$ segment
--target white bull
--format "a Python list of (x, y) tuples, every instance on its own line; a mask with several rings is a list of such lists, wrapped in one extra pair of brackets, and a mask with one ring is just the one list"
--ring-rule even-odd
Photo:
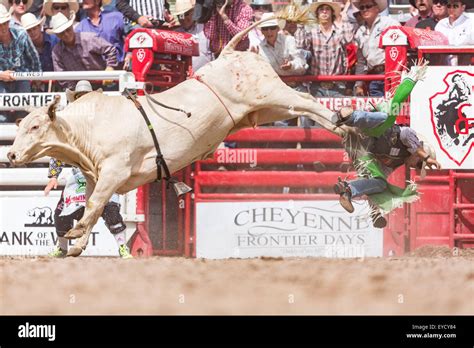
[[(149, 104), (144, 96), (138, 98), (152, 122), (166, 162), (172, 174), (195, 161), (207, 158), (230, 133), (239, 129), (304, 115), (337, 134), (342, 135), (342, 129), (333, 126), (334, 113), (320, 104), (310, 95), (297, 92), (283, 83), (268, 63), (259, 55), (249, 52), (234, 51), (236, 43), (248, 33), (248, 29), (235, 37), (223, 51), (219, 58), (200, 69), (195, 77), (181, 83), (173, 88), (152, 96), (162, 103), (183, 109), (192, 114), (188, 119), (184, 113)], [(124, 193), (157, 179), (156, 151), (150, 132), (142, 116), (131, 100), (121, 96), (106, 96), (97, 92), (91, 92), (69, 105), (63, 111), (56, 111), (58, 99), (50, 106), (33, 111), (21, 122), (18, 133), (8, 155), (12, 165), (20, 165), (45, 156), (51, 156), (80, 168), (87, 179), (87, 204), (83, 218), (65, 235), (69, 238), (79, 238), (67, 255), (78, 256), (85, 249), (92, 228), (101, 214), (104, 207), (114, 192)]]

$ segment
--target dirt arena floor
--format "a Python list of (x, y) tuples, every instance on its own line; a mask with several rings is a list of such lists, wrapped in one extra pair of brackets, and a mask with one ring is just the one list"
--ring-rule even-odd
[(52, 260), (44, 258), (0, 258), (0, 314), (152, 314), (341, 314), (474, 314), (474, 250), (467, 250), (455, 257), (448, 248), (425, 247), (405, 257), (361, 259), (314, 259), (309, 258), (232, 260), (216, 261), (183, 258), (155, 257), (146, 259), (124, 260), (116, 258), (70, 258), (62, 260)]

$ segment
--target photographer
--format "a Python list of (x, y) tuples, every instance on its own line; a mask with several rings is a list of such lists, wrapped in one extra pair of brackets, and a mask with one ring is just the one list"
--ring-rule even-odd
[[(231, 39), (235, 35), (251, 25), (253, 14), (251, 7), (243, 0), (217, 0), (215, 3), (216, 6), (210, 20), (204, 25), (204, 33), (210, 42), (210, 47), (215, 56), (218, 56), (222, 50)], [(244, 51), (249, 48), (249, 40), (246, 36), (236, 47), (237, 50)]]

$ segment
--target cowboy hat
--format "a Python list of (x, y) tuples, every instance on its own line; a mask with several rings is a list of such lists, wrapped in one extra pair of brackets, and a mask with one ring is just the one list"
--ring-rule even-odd
[(175, 6), (175, 10), (173, 14), (173, 15), (178, 16), (183, 14), (194, 8), (195, 5), (193, 1), (191, 0), (176, 0)]
[(321, 0), (323, 1), (318, 1), (311, 4), (310, 7), (310, 12), (315, 13), (320, 6), (325, 5), (330, 6), (333, 11), (333, 13), (337, 19), (341, 11), (341, 7), (339, 2), (335, 2), (330, 0)]
[(57, 34), (61, 33), (73, 25), (75, 17), (75, 15), (71, 10), (71, 14), (69, 19), (60, 12), (53, 16), (52, 16), (50, 24), (51, 28), (52, 29), (47, 29), (47, 33), (50, 34)]
[(267, 19), (273, 17), (276, 15), (272, 12), (267, 12), (269, 13), (263, 13), (261, 20), (267, 20), (257, 26), (260, 28), (277, 26), (281, 29), (283, 29), (284, 28), (286, 23), (285, 20), (280, 20), (276, 18), (271, 19)]
[(53, 16), (52, 7), (54, 3), (68, 4), (69, 5), (69, 9), (75, 13), (79, 11), (79, 5), (77, 1), (75, 0), (45, 0), (43, 7), (46, 15), (51, 16)]
[(21, 23), (22, 27), (26, 30), (28, 30), (38, 25), (42, 25), (45, 21), (46, 18), (44, 17), (40, 18), (42, 19), (37, 19), (35, 15), (31, 13), (25, 13), (21, 18)]
[(4, 5), (0, 4), (0, 24), (10, 21), (11, 17), (12, 12), (13, 14), (13, 8), (10, 8), (8, 11)]
[[(92, 86), (90, 82), (86, 80), (82, 80), (78, 81), (74, 90), (74, 91), (71, 90), (67, 88), (66, 89), (65, 94), (66, 92), (66, 98), (69, 103), (71, 103), (78, 99), (81, 96), (89, 92), (92, 92), (93, 90)], [(100, 88), (95, 91), (101, 93), (104, 91)]]
[[(372, 0), (375, 2), (379, 9), (379, 13), (380, 12), (384, 11), (387, 7), (388, 6), (387, 1), (388, 0)], [(360, 0), (354, 0), (353, 5), (358, 9), (360, 5)]]

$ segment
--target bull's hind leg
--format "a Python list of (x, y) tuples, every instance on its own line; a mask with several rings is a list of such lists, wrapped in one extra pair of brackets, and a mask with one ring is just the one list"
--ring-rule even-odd
[[(75, 244), (68, 252), (67, 256), (79, 256), (86, 247), (88, 243), (89, 237), (93, 227), (102, 213), (105, 206), (110, 199), (113, 193), (129, 179), (129, 170), (122, 168), (117, 168), (120, 162), (116, 159), (112, 160), (108, 159), (107, 163), (103, 165), (99, 178), (91, 195), (87, 201), (85, 211), (83, 216), (76, 226), (77, 230), (77, 234), (81, 234), (81, 237), (77, 239)], [(72, 229), (70, 232), (75, 233)]]
[[(298, 92), (286, 86), (282, 88), (275, 89), (274, 92), (263, 100), (264, 109), (258, 110), (267, 114), (266, 110), (268, 105), (273, 109), (277, 108), (279, 111), (278, 116), (282, 118), (272, 119), (275, 120), (293, 118), (300, 116), (306, 116), (310, 118), (326, 129), (340, 136), (344, 135), (344, 130), (339, 127), (335, 126), (336, 117), (334, 112), (328, 109), (315, 100), (316, 99), (307, 93)], [(259, 124), (263, 124), (259, 119)]]

